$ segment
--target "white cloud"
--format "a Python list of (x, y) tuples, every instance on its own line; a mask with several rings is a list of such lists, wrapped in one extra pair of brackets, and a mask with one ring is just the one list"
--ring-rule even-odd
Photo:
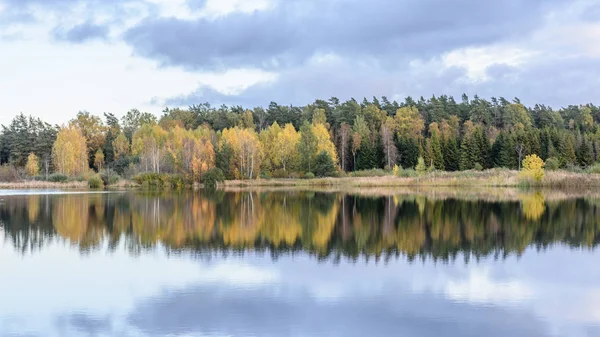
[(33, 39), (32, 41), (0, 41), (1, 56), (0, 71), (7, 80), (0, 82), (0, 92), (4, 98), (0, 123), (8, 123), (13, 116), (20, 112), (33, 115), (54, 123), (62, 123), (73, 117), (78, 110), (87, 110), (96, 114), (113, 111), (118, 117), (132, 107), (158, 114), (162, 109), (163, 99), (192, 92), (199, 86), (208, 87), (225, 94), (236, 94), (255, 84), (275, 80), (276, 74), (250, 69), (233, 69), (218, 73), (196, 73), (174, 68), (167, 69), (158, 67), (154, 62), (132, 56), (129, 48), (122, 44), (95, 43), (78, 45), (63, 46)]
[(263, 267), (253, 266), (233, 260), (229, 260), (203, 269), (198, 281), (199, 284), (206, 283), (211, 283), (236, 287), (252, 287), (267, 286), (271, 284), (280, 282), (280, 276), (272, 267), (271, 269)]
[(272, 5), (270, 0), (207, 0), (204, 10), (204, 15), (211, 17), (217, 17), (226, 15), (235, 12), (251, 13), (256, 11), (265, 10), (269, 9)]
[(468, 80), (474, 82), (483, 82), (490, 79), (485, 70), (490, 66), (499, 65), (518, 66), (534, 58), (537, 54), (535, 51), (524, 49), (518, 47), (500, 46), (489, 47), (469, 48), (452, 51), (442, 56), (442, 61), (446, 67), (460, 67), (466, 69)]
[(192, 8), (189, 4), (189, 0), (146, 0), (150, 3), (158, 6), (160, 17), (172, 17), (185, 20), (189, 20), (201, 18), (208, 18), (213, 19), (233, 13), (237, 12), (250, 13), (257, 11), (270, 9), (272, 5), (270, 0), (207, 0), (202, 8)]
[(521, 304), (533, 297), (534, 292), (528, 285), (516, 280), (496, 281), (491, 278), (489, 270), (483, 270), (471, 269), (469, 276), (466, 280), (449, 280), (444, 288), (444, 292), (447, 297), (453, 300), (458, 301), (494, 304), (499, 305), (517, 303)]
[(278, 77), (276, 73), (253, 69), (232, 69), (219, 73), (204, 73), (199, 76), (199, 84), (210, 87), (220, 93), (228, 95), (236, 95), (241, 93), (249, 87), (261, 83), (267, 83), (275, 81)]

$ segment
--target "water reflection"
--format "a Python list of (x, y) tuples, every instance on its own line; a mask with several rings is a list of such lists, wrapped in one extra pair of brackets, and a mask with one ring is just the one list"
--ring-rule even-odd
[(274, 257), (294, 251), (303, 251), (324, 258), (356, 257), (363, 256), (379, 259), (400, 256), (452, 260), (460, 253), (467, 257), (502, 256), (521, 253), (528, 247), (545, 248), (552, 244), (561, 243), (574, 247), (594, 248), (598, 243), (598, 229), (600, 222), (600, 199), (582, 198), (547, 200), (542, 192), (519, 193), (517, 198), (503, 201), (494, 200), (446, 198), (406, 195), (366, 196), (298, 191), (288, 192), (238, 192), (163, 194), (134, 193), (120, 194), (33, 195), (8, 197), (0, 207), (0, 221), (9, 242), (20, 252), (43, 249), (45, 244), (57, 239), (66, 240), (83, 251), (92, 251), (105, 243), (114, 248), (123, 240), (132, 253), (163, 245), (173, 251), (211, 252), (220, 251), (268, 250)]
[(592, 197), (560, 197), (544, 192), (517, 192), (493, 198), (466, 198), (453, 195), (400, 194), (366, 195), (299, 191), (161, 194), (141, 193), (58, 195), (27, 195), (3, 197), (0, 212), (0, 336), (390, 336), (600, 336), (600, 269), (596, 268), (600, 200)]

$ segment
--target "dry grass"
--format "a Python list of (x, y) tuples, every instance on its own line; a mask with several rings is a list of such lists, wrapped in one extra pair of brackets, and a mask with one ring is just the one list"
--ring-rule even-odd
[(273, 179), (239, 180), (228, 181), (224, 184), (229, 187), (258, 186), (336, 186), (359, 187), (406, 187), (415, 186), (430, 187), (434, 186), (445, 187), (470, 187), (474, 186), (485, 187), (509, 187), (530, 186), (560, 188), (587, 187), (600, 187), (600, 174), (578, 173), (563, 171), (548, 171), (542, 182), (534, 182), (520, 177), (518, 171), (498, 169), (492, 169), (483, 171), (439, 172), (430, 173), (420, 177), (412, 177), (408, 178), (391, 176), (375, 177), (355, 177), (333, 178), (301, 179)]
[(230, 192), (253, 192), (258, 193), (281, 192), (308, 192), (339, 193), (367, 197), (409, 197), (422, 196), (434, 200), (454, 199), (461, 200), (482, 200), (490, 202), (505, 201), (520, 201), (524, 198), (534, 195), (541, 195), (545, 201), (558, 201), (575, 198), (583, 198), (600, 199), (600, 191), (596, 188), (559, 189), (555, 188), (537, 188), (503, 187), (461, 186), (407, 186), (385, 187), (356, 187), (340, 185), (324, 186), (313, 186), (305, 185), (303, 186), (263, 186), (227, 187), (223, 190)]
[(54, 182), (40, 181), (19, 181), (21, 182), (0, 183), (0, 189), (46, 189), (50, 188), (63, 189), (88, 189), (88, 184), (86, 180), (81, 182), (77, 181), (61, 183)]

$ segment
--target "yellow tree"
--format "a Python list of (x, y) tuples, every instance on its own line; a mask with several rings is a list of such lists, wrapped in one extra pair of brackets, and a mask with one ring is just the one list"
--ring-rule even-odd
[(104, 168), (104, 164), (105, 160), (104, 154), (101, 149), (98, 149), (95, 154), (94, 157), (94, 165), (98, 171), (100, 171)]
[(224, 129), (222, 133), (222, 138), (221, 142), (228, 143), (233, 150), (238, 160), (235, 164), (236, 173), (243, 178), (252, 178), (258, 176), (263, 155), (262, 145), (259, 140), (257, 134), (252, 130), (236, 127), (228, 129)]
[(151, 171), (156, 173), (160, 173), (161, 162), (164, 156), (165, 150), (165, 144), (167, 140), (167, 133), (163, 128), (158, 125), (145, 124), (137, 130), (133, 137), (132, 146), (132, 153), (135, 155), (139, 155), (142, 163), (147, 171)]
[(282, 165), (283, 170), (288, 170), (294, 167), (298, 160), (298, 154), (297, 150), (300, 139), (300, 133), (298, 133), (292, 124), (288, 122), (285, 126), (283, 130), (279, 133), (277, 137), (275, 150), (279, 158)]
[(71, 125), (62, 128), (58, 133), (57, 138), (52, 149), (52, 159), (57, 172), (68, 175), (75, 175), (85, 173), (88, 168), (88, 156), (86, 140), (79, 128)]
[(336, 165), (338, 161), (336, 148), (334, 144), (331, 140), (330, 134), (326, 128), (323, 124), (313, 124), (312, 127), (313, 133), (317, 140), (317, 152), (313, 155), (315, 156), (324, 151), (328, 153), (333, 161)]
[(88, 150), (88, 155), (89, 163), (92, 164), (96, 153), (98, 149), (102, 149), (105, 143), (105, 137), (108, 129), (104, 124), (101, 118), (93, 115), (86, 111), (77, 113), (76, 118), (70, 121), (70, 125), (77, 127), (81, 130), (83, 136), (85, 137)]
[(282, 130), (278, 123), (274, 122), (271, 126), (261, 132), (259, 137), (263, 148), (264, 154), (263, 166), (265, 170), (269, 169), (273, 170), (277, 169), (282, 165), (280, 156), (277, 151), (278, 143), (278, 137)]
[(320, 108), (316, 108), (313, 112), (312, 118), (312, 122), (314, 125), (319, 124), (325, 125), (327, 129), (329, 126), (327, 123), (326, 116), (326, 112), (324, 109)]
[(119, 133), (119, 134), (115, 139), (113, 142), (113, 147), (115, 154), (115, 159), (120, 159), (118, 158), (126, 156), (130, 153), (130, 148), (129, 143), (124, 133)]
[(28, 175), (31, 176), (36, 176), (39, 172), (39, 160), (37, 156), (33, 153), (30, 153), (27, 159), (27, 161), (25, 169)]
[(166, 144), (166, 150), (173, 163), (175, 171), (186, 175), (193, 180), (199, 180), (203, 173), (215, 166), (215, 154), (213, 146), (210, 140), (210, 131), (206, 128), (201, 127), (194, 131), (184, 129), (176, 125), (168, 134)]
[(417, 138), (421, 137), (424, 126), (424, 121), (422, 117), (421, 117), (417, 108), (413, 106), (408, 107), (403, 107), (397, 110), (394, 119), (396, 123), (399, 136), (403, 136), (411, 138)]

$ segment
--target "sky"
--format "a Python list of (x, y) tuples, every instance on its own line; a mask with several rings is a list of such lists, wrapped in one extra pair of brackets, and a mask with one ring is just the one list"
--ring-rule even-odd
[(406, 97), (441, 95), (519, 98), (527, 105), (543, 103), (557, 108), (571, 104), (596, 103), (600, 81), (600, 0), (508, 0), (500, 1), (460, 0), (190, 0), (0, 0), (0, 123), (8, 123), (19, 111), (58, 124), (69, 121), (78, 111), (86, 110), (99, 115), (106, 111), (121, 116), (132, 107), (159, 115), (165, 107), (184, 107), (205, 102), (217, 105), (267, 106), (272, 100), (282, 104), (305, 105), (319, 98), (337, 97), (342, 99), (382, 96), (401, 101)]

